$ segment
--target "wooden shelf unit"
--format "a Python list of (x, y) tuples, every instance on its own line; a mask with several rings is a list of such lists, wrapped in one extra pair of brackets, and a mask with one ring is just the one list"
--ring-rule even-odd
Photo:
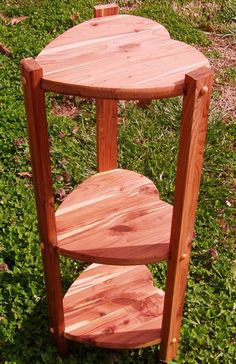
[[(152, 20), (129, 15), (118, 15), (117, 4), (95, 7), (95, 18), (71, 28), (46, 46), (36, 59), (29, 58), (21, 61), (22, 75), (39, 228), (50, 319), (50, 331), (56, 346), (63, 356), (67, 350), (65, 338), (109, 348), (136, 348), (160, 343), (160, 357), (164, 362), (173, 359), (177, 352), (195, 216), (202, 166), (212, 81), (212, 72), (207, 59), (198, 51), (190, 46), (172, 39), (165, 28)], [(181, 120), (176, 182), (173, 207), (161, 199), (155, 185), (147, 178), (135, 172), (117, 168), (117, 100), (139, 100), (141, 105), (147, 105), (151, 100), (183, 95), (183, 108)], [(85, 97), (96, 98), (97, 140), (97, 153), (98, 173), (82, 183), (66, 198), (55, 213), (50, 163), (50, 158), (44, 93), (48, 91)], [(63, 298), (59, 262), (60, 254), (92, 263), (71, 286)], [(142, 264), (158, 262), (168, 260), (168, 267), (165, 292), (154, 287), (149, 269)]]

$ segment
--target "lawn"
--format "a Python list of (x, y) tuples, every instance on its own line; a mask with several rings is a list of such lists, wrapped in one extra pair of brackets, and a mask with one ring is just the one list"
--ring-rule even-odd
[[(141, 350), (125, 351), (105, 350), (70, 342), (68, 357), (63, 360), (59, 357), (50, 340), (42, 266), (39, 244), (24, 107), (19, 68), (19, 60), (25, 57), (34, 57), (52, 39), (70, 27), (92, 17), (93, 0), (36, 0), (0, 0), (0, 153), (0, 363), (10, 364), (49, 363), (83, 364), (104, 363), (130, 363), (151, 364), (156, 362), (158, 346)], [(197, 46), (208, 56), (216, 73), (214, 85), (213, 99), (210, 114), (204, 166), (191, 261), (178, 356), (174, 363), (235, 363), (236, 353), (235, 339), (236, 329), (236, 270), (234, 212), (235, 188), (234, 174), (236, 165), (235, 150), (236, 113), (235, 108), (235, 48), (235, 10), (233, 1), (133, 1), (118, 1), (122, 11), (151, 18), (163, 24), (175, 38)], [(122, 102), (119, 106), (119, 166), (145, 174), (156, 184), (163, 199), (172, 203), (174, 189), (181, 100), (177, 98), (173, 100), (155, 101), (146, 109), (139, 109), (135, 102)], [(95, 108), (94, 101), (49, 94), (47, 98), (47, 103), (55, 199), (58, 204), (75, 185), (96, 172), (95, 134)], [(66, 289), (83, 268), (85, 263), (61, 258), (61, 268), (64, 288)], [(164, 288), (166, 264), (151, 265), (156, 285)]]

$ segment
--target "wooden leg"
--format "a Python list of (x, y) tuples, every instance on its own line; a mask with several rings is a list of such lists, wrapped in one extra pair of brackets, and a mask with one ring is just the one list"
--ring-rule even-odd
[(50, 329), (53, 339), (61, 355), (66, 353), (66, 341), (64, 337), (64, 318), (61, 287), (61, 281), (58, 257), (56, 250), (57, 240), (52, 185), (49, 150), (46, 113), (44, 93), (40, 86), (40, 82), (42, 77), (42, 70), (36, 62), (32, 59), (26, 59), (21, 62), (22, 76), (28, 132), (31, 155), (31, 159), (37, 211), (44, 268), (47, 295), (51, 328)]
[(67, 345), (66, 340), (64, 337), (64, 316), (62, 300), (61, 279), (59, 263), (59, 258), (55, 248), (51, 247), (46, 244), (45, 245), (41, 243), (41, 249), (43, 261), (44, 269), (45, 282), (46, 286), (47, 298), (49, 314), (50, 324), (50, 331), (54, 343), (57, 348), (60, 355), (65, 356), (67, 352)]
[[(96, 99), (97, 125), (97, 168), (99, 172), (101, 172), (117, 168), (117, 108), (117, 104), (114, 100)], [(117, 15), (119, 12), (119, 8), (117, 4), (108, 4), (104, 5), (98, 5), (94, 7), (94, 18), (103, 17)]]
[(168, 264), (162, 331), (160, 353), (160, 359), (165, 362), (174, 358), (177, 354), (181, 322), (190, 256), (195, 217), (202, 167), (204, 148), (207, 126), (208, 111), (209, 107), (213, 72), (209, 69), (203, 68), (187, 74), (185, 79), (186, 87), (186, 94), (183, 101), (183, 109), (181, 122), (179, 150), (173, 215), (171, 232), (170, 247), (170, 258)]
[(101, 172), (117, 168), (117, 112), (117, 103), (115, 100), (101, 99), (96, 99), (96, 108), (97, 130), (97, 161), (98, 171)]
[(117, 4), (108, 4), (104, 5), (99, 5), (94, 7), (94, 16), (95, 18), (107, 16), (117, 15), (119, 12), (119, 8)]

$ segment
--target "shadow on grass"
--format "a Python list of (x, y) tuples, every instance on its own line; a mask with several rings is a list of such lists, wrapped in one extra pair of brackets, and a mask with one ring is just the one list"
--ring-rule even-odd
[(56, 364), (62, 363), (69, 364), (74, 364), (78, 363), (85, 364), (110, 364), (127, 363), (152, 364), (157, 363), (157, 346), (145, 349), (127, 350), (112, 350), (99, 348), (70, 341), (68, 341), (68, 353), (66, 357), (62, 358), (58, 355), (57, 351), (52, 342), (49, 331), (49, 322), (47, 312), (47, 306), (46, 299), (43, 299), (36, 304), (34, 311), (23, 322), (20, 329), (16, 330), (12, 339), (2, 347), (0, 357), (0, 363), (15, 364), (37, 364), (41, 363)]

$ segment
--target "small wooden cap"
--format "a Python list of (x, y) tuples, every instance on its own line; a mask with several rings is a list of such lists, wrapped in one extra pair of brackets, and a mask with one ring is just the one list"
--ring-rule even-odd
[(119, 8), (117, 4), (108, 4), (106, 5), (98, 5), (94, 7), (94, 18), (109, 16), (116, 15), (119, 13)]
[(208, 87), (207, 86), (203, 86), (200, 92), (200, 93), (202, 96), (208, 93)]

